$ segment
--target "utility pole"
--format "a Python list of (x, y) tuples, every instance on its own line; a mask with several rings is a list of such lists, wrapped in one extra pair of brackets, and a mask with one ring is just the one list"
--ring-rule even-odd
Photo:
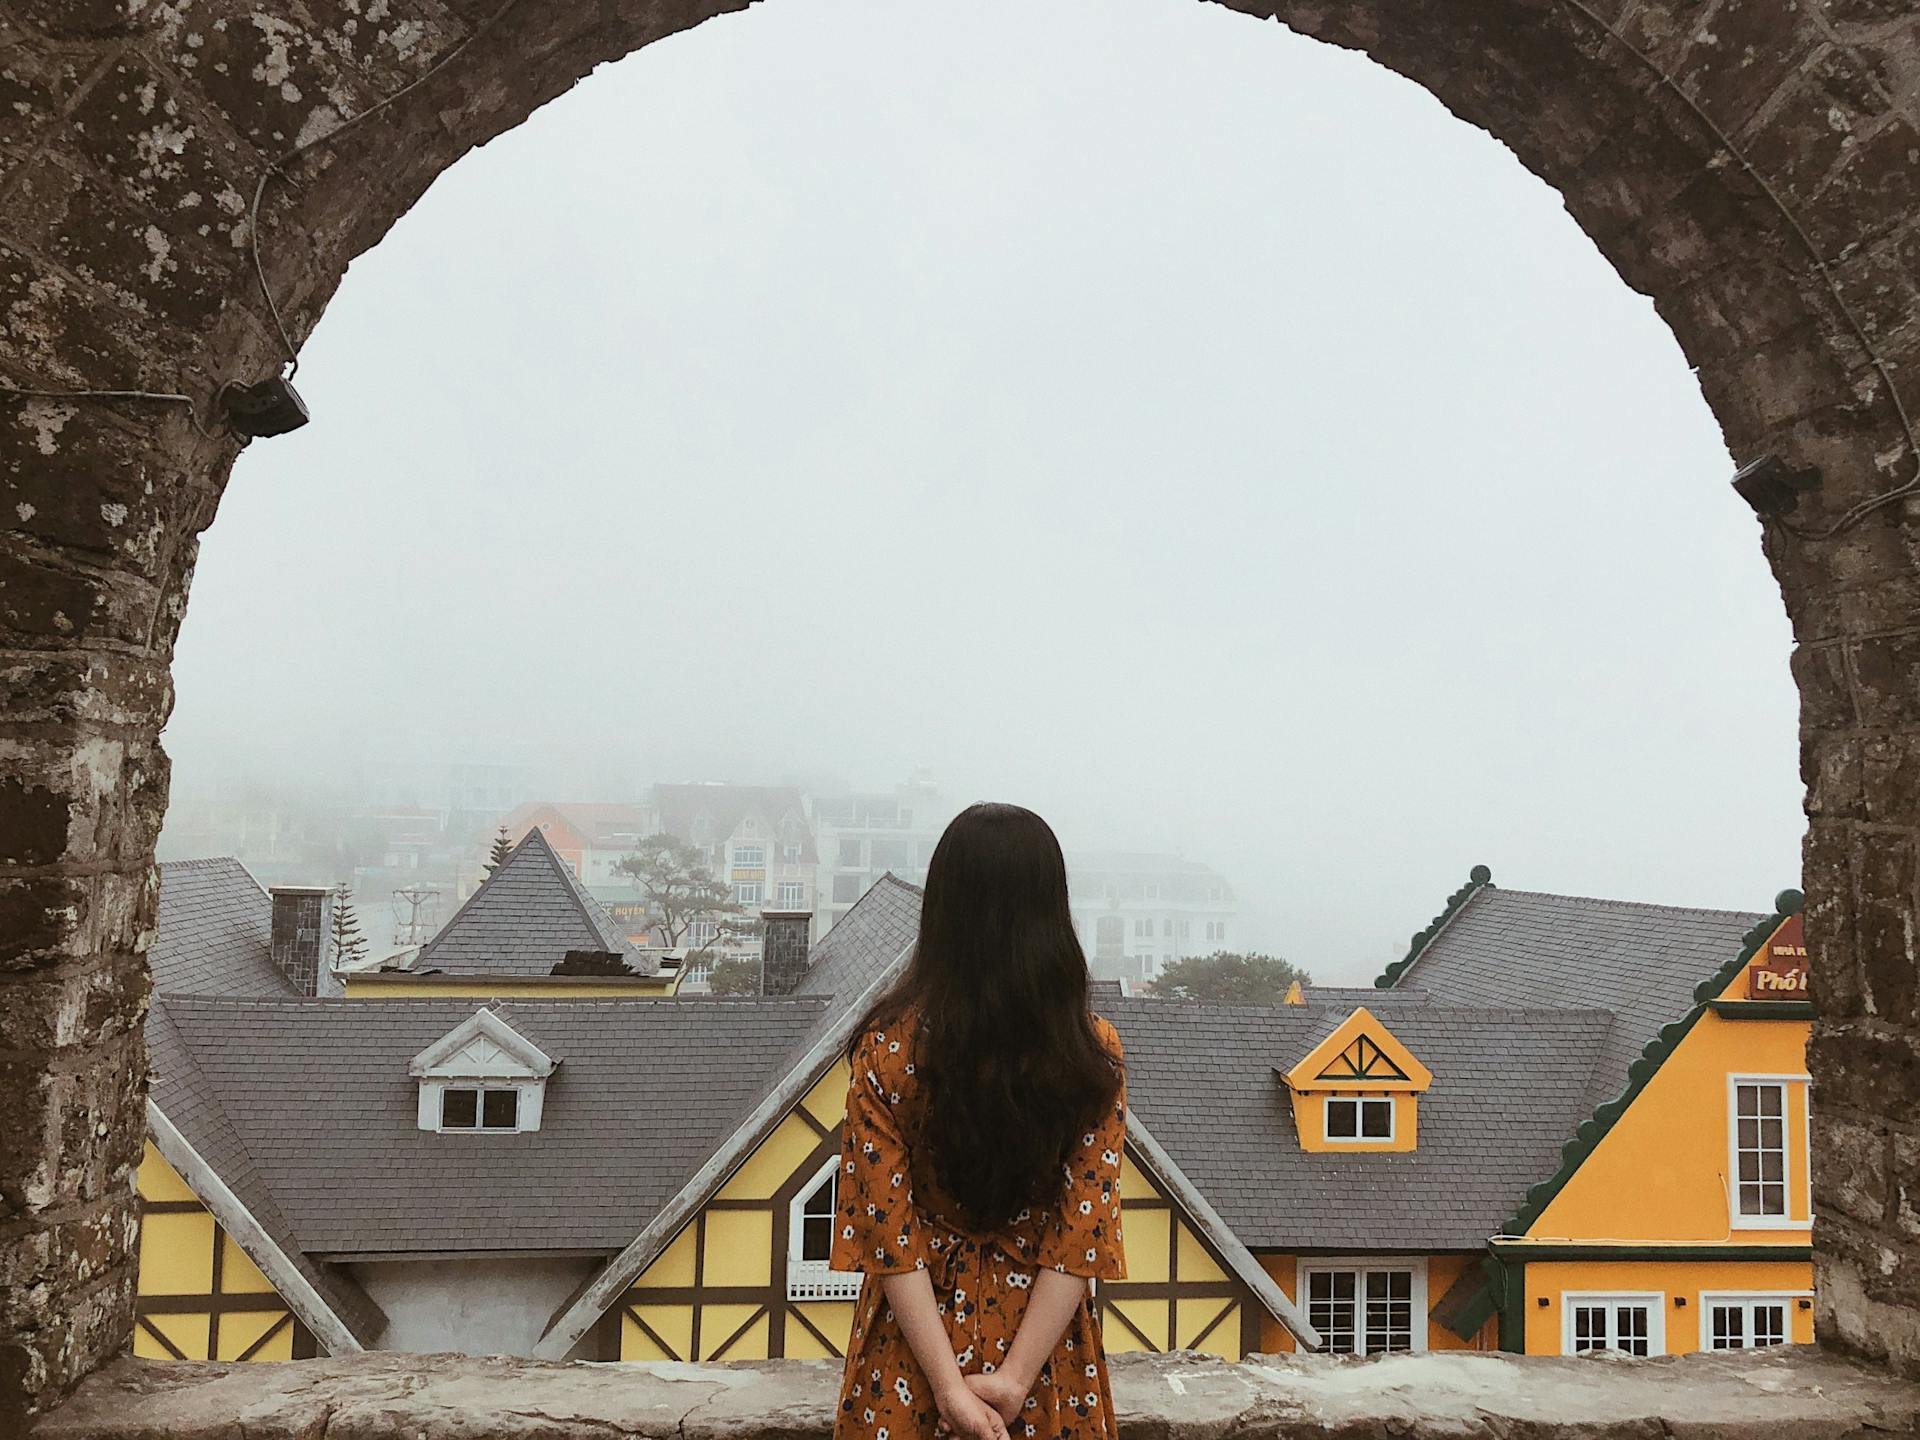
[(437, 929), (437, 914), (440, 891), (436, 886), (414, 885), (396, 889), (392, 892), (395, 921), (395, 943), (402, 948), (423, 945)]

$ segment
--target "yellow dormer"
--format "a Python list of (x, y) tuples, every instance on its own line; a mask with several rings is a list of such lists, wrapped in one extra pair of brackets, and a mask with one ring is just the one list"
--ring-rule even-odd
[(1303, 1150), (1317, 1154), (1413, 1152), (1417, 1144), (1418, 1096), (1432, 1084), (1432, 1073), (1365, 1007), (1360, 1007), (1283, 1076), (1290, 1090), (1297, 1132)]

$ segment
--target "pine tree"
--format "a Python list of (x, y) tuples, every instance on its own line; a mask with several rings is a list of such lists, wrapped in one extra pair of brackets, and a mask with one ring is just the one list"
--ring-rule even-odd
[(512, 849), (509, 832), (502, 824), (493, 840), (489, 859), (485, 866), (486, 871), (489, 876), (508, 858)]
[(365, 960), (369, 943), (361, 934), (352, 901), (352, 888), (343, 882), (334, 892), (331, 920), (330, 943), (331, 950), (330, 963), (334, 970), (353, 968)]

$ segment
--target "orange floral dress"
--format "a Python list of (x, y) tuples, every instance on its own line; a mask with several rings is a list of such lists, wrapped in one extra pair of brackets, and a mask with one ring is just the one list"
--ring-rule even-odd
[[(914, 1027), (910, 1020), (864, 1035), (852, 1055), (831, 1264), (837, 1270), (865, 1272), (834, 1429), (835, 1440), (925, 1440), (934, 1435), (939, 1413), (931, 1389), (884, 1297), (879, 1276), (927, 1269), (962, 1373), (992, 1372), (1011, 1348), (1038, 1267), (1046, 1267), (1095, 1279), (1124, 1278), (1120, 1185), (1124, 1144), (1125, 1090), (1097, 1128), (1084, 1134), (1065, 1171), (1060, 1205), (1021, 1213), (1000, 1234), (974, 1234), (948, 1218), (956, 1208), (942, 1196), (918, 1136), (923, 1103), (915, 1080)], [(1115, 1440), (1117, 1432), (1099, 1323), (1089, 1294), (1044, 1365), (1022, 1413), (1008, 1427), (1015, 1440)], [(1120, 1068), (1121, 1042), (1109, 1023), (1096, 1017), (1096, 1028)]]

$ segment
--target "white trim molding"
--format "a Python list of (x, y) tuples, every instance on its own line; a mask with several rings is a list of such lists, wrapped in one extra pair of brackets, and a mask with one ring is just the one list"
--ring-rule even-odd
[(1295, 1294), (1302, 1312), (1311, 1318), (1310, 1276), (1315, 1273), (1353, 1272), (1356, 1277), (1354, 1332), (1356, 1355), (1366, 1355), (1365, 1336), (1367, 1328), (1365, 1285), (1369, 1273), (1410, 1273), (1410, 1351), (1393, 1353), (1423, 1353), (1429, 1348), (1428, 1261), (1425, 1257), (1370, 1256), (1300, 1256), (1295, 1261)]
[(283, 1249), (270, 1236), (216, 1172), (168, 1118), (151, 1097), (145, 1102), (150, 1133), (156, 1149), (261, 1273), (329, 1355), (358, 1353), (365, 1348)]
[(1561, 1291), (1560, 1298), (1562, 1354), (1569, 1356), (1579, 1354), (1574, 1345), (1574, 1312), (1577, 1307), (1604, 1306), (1608, 1308), (1606, 1341), (1605, 1349), (1617, 1349), (1617, 1310), (1623, 1307), (1643, 1307), (1647, 1313), (1647, 1358), (1666, 1355), (1666, 1317), (1667, 1295), (1662, 1291)]

